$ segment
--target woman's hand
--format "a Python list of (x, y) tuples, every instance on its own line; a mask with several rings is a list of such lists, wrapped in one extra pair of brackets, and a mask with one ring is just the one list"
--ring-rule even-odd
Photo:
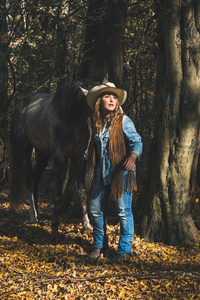
[(133, 153), (125, 160), (124, 164), (124, 168), (127, 170), (134, 170), (135, 168), (135, 164), (137, 157), (137, 155)]

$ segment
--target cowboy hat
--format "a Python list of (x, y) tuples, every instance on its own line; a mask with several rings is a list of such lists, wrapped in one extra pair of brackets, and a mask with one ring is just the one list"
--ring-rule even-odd
[(125, 101), (127, 96), (127, 92), (124, 90), (117, 88), (116, 87), (113, 83), (109, 82), (108, 82), (105, 84), (97, 85), (92, 88), (89, 92), (87, 96), (87, 102), (90, 107), (94, 110), (96, 101), (100, 96), (101, 95), (106, 92), (110, 92), (116, 94), (118, 98), (120, 107)]

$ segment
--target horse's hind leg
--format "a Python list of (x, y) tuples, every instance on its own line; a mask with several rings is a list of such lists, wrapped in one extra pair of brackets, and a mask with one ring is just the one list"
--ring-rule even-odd
[(41, 176), (44, 170), (45, 170), (48, 163), (49, 157), (50, 156), (46, 154), (39, 151), (40, 150), (35, 149), (35, 155), (36, 163), (33, 169), (32, 176), (32, 182), (33, 190), (29, 192), (30, 208), (30, 223), (36, 223), (38, 220), (38, 186), (40, 182)]
[(31, 157), (33, 148), (32, 144), (28, 145), (26, 153), (24, 157), (24, 168), (26, 175), (26, 185), (28, 190), (28, 194), (30, 206), (30, 223), (35, 223), (38, 221), (37, 216), (37, 211), (35, 206), (34, 195), (33, 186), (32, 167)]
[(62, 192), (63, 167), (63, 163), (58, 156), (55, 156), (53, 160), (52, 179), (52, 188), (54, 195), (53, 194), (54, 209), (54, 213), (52, 221), (52, 234), (56, 234), (58, 230), (59, 220), (59, 215), (61, 214), (61, 210), (60, 212), (63, 197)]

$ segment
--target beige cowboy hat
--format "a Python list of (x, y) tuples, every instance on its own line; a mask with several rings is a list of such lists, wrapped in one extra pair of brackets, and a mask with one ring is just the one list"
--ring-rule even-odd
[(87, 102), (90, 107), (94, 110), (96, 101), (99, 97), (102, 94), (106, 92), (111, 92), (117, 95), (119, 102), (120, 107), (125, 101), (127, 96), (127, 92), (124, 90), (117, 88), (116, 88), (115, 84), (111, 83), (112, 82), (108, 82), (105, 84), (97, 85), (92, 88), (89, 92), (87, 96)]

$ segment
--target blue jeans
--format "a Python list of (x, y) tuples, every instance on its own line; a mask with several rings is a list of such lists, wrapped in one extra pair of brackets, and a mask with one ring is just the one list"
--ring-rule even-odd
[[(95, 248), (108, 248), (108, 239), (106, 233), (106, 222), (105, 213), (106, 203), (108, 200), (110, 189), (110, 185), (104, 185), (103, 180), (100, 175), (100, 177), (96, 179), (90, 198), (89, 203), (89, 213), (93, 227), (93, 231), (94, 245)], [(121, 254), (126, 254), (130, 253), (132, 249), (132, 245), (134, 230), (134, 226), (132, 210), (132, 195), (128, 192), (124, 191), (123, 195), (115, 201), (117, 209), (117, 213), (119, 218), (120, 224), (120, 235), (119, 246), (117, 252)], [(126, 174), (124, 177), (124, 187), (126, 180)]]

